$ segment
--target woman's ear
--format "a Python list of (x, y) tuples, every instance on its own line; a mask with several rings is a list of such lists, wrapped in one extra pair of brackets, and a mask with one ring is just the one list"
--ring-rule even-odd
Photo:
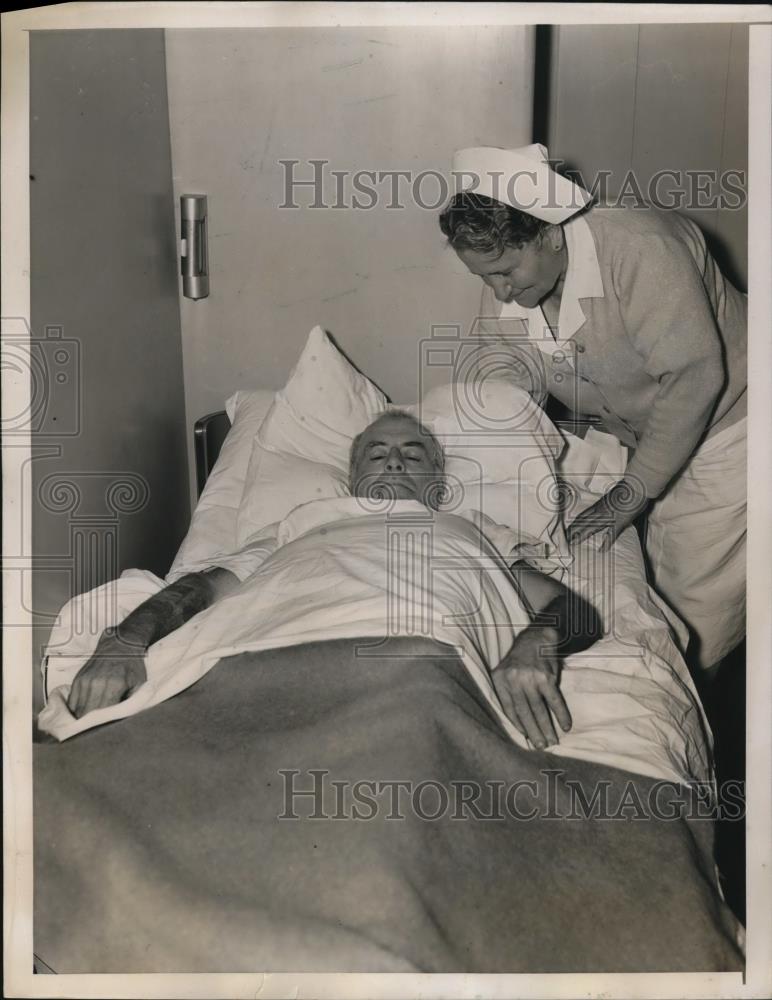
[(546, 226), (542, 232), (543, 245), (556, 253), (560, 252), (563, 248), (565, 244), (565, 238), (562, 225), (558, 224), (550, 224)]

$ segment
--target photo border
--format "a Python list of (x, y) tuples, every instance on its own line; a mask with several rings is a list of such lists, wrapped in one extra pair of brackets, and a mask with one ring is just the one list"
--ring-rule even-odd
[[(772, 419), (772, 294), (768, 277), (772, 254), (770, 82), (772, 75), (772, 16), (767, 5), (501, 4), (475, 3), (382, 4), (292, 3), (73, 3), (2, 14), (2, 314), (30, 318), (29, 148), (29, 31), (59, 29), (397, 25), (682, 23), (745, 22), (750, 27), (749, 230), (749, 457), (748, 530), (748, 662), (758, 666), (747, 677), (747, 973), (697, 974), (406, 975), (398, 974), (220, 974), (32, 975), (32, 630), (17, 627), (3, 636), (5, 995), (16, 997), (405, 997), (568, 997), (598, 995), (614, 997), (764, 997), (772, 994), (772, 857), (772, 765), (770, 713), (772, 702), (772, 638), (767, 620), (772, 602), (772, 449), (768, 446)], [(29, 438), (21, 435), (3, 446), (3, 549), (9, 552), (23, 535), (24, 551), (30, 551), (30, 518), (22, 518), (18, 498), (29, 497)], [(8, 570), (4, 569), (3, 596), (5, 620), (29, 621), (30, 593), (19, 594)], [(29, 403), (29, 387), (21, 376), (3, 370), (3, 416)]]

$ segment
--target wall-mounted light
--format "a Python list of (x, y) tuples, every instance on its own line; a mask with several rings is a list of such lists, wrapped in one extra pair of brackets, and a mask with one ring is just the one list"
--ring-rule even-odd
[(180, 198), (181, 240), (181, 272), (183, 279), (183, 296), (196, 300), (207, 297), (209, 293), (208, 254), (207, 199), (204, 195), (182, 194)]

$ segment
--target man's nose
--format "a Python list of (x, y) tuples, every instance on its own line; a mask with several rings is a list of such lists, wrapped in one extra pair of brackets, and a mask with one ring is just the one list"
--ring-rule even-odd
[(401, 453), (398, 448), (392, 447), (387, 457), (385, 468), (386, 471), (392, 473), (402, 473), (405, 469)]

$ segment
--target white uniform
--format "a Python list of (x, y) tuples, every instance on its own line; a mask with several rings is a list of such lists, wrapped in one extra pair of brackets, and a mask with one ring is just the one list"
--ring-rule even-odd
[[(656, 590), (687, 625), (691, 633), (687, 659), (692, 667), (707, 671), (740, 642), (745, 632), (746, 466), (746, 417), (732, 418), (746, 403), (742, 393), (727, 416), (692, 454), (685, 466), (653, 502), (648, 520), (646, 549)], [(543, 402), (549, 392), (580, 413), (592, 412), (596, 380), (583, 378), (585, 359), (591, 355), (587, 342), (601, 337), (596, 351), (610, 371), (602, 388), (607, 396), (611, 388), (622, 389), (611, 337), (603, 322), (604, 285), (595, 247), (586, 220), (581, 216), (563, 224), (569, 257), (557, 329), (551, 329), (540, 307), (529, 310), (512, 302), (499, 306), (498, 325), (518, 336), (512, 321), (521, 320), (520, 334), (538, 350), (534, 356), (543, 358), (542, 366), (529, 364), (529, 370), (541, 370), (541, 379), (532, 379)], [(635, 441), (623, 421), (614, 421), (613, 414), (600, 425), (634, 448)], [(733, 394), (742, 364), (739, 349), (733, 348)], [(490, 304), (483, 295), (483, 315), (490, 315)], [(606, 435), (595, 436), (596, 447)], [(600, 354), (604, 342), (609, 353)], [(742, 299), (732, 288), (734, 299)], [(566, 391), (573, 382), (578, 388)]]
[(657, 590), (688, 625), (692, 633), (689, 649), (689, 661), (705, 670), (712, 668), (743, 639), (746, 623), (746, 439), (747, 417), (707, 440), (695, 453), (684, 470), (654, 505), (648, 519), (646, 548)]

